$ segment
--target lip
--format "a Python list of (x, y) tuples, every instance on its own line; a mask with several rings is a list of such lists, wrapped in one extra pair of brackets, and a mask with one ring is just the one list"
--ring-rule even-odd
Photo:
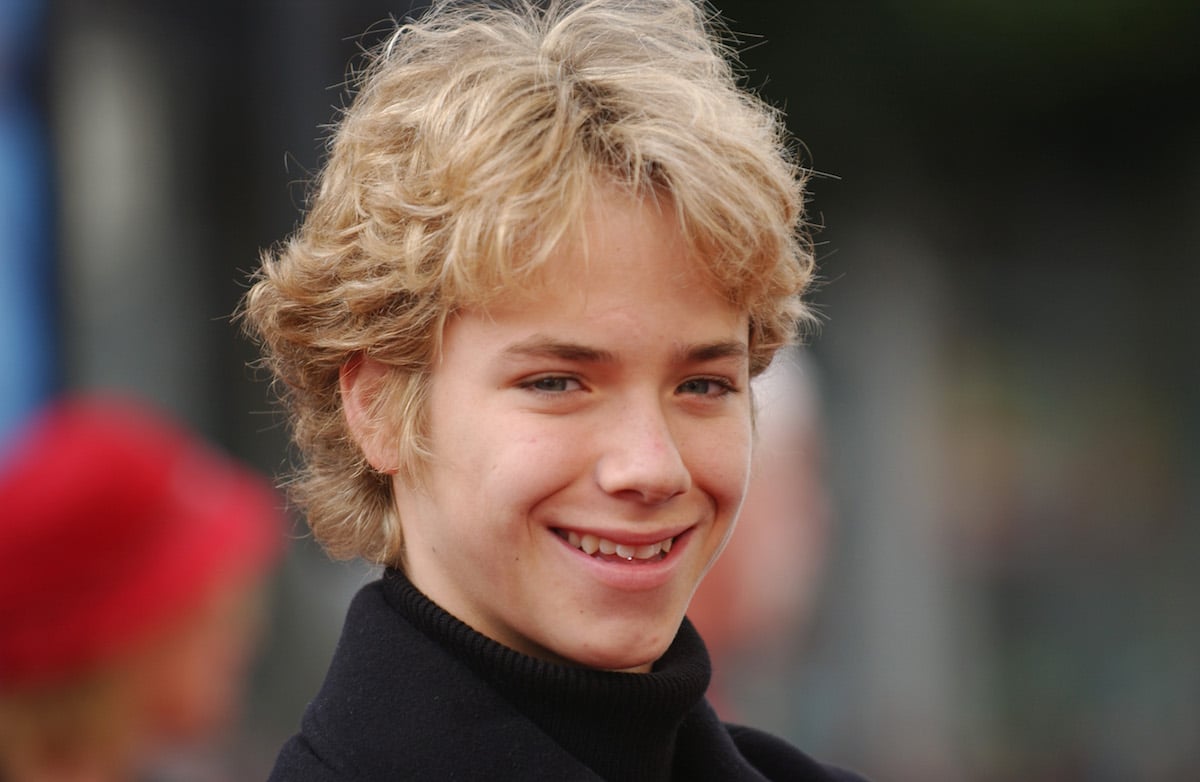
[[(582, 534), (593, 534), (622, 544), (634, 546), (655, 543), (668, 538), (675, 538), (670, 551), (662, 558), (631, 562), (612, 560), (592, 556), (573, 546), (553, 529), (547, 531), (558, 544), (558, 548), (568, 557), (572, 568), (581, 568), (590, 577), (606, 587), (625, 592), (644, 592), (658, 589), (670, 582), (678, 566), (683, 560), (690, 543), (694, 527), (684, 527), (675, 532), (670, 529), (659, 532), (639, 532), (603, 533), (599, 531), (574, 528), (568, 530)], [(569, 528), (556, 528), (565, 531)]]
[(554, 527), (552, 531), (567, 533), (573, 532), (581, 536), (589, 534), (610, 540), (618, 544), (633, 546), (647, 545), (657, 543), (670, 538), (677, 538), (690, 530), (692, 526), (688, 525), (662, 529), (658, 531), (607, 531), (595, 528), (569, 527)]

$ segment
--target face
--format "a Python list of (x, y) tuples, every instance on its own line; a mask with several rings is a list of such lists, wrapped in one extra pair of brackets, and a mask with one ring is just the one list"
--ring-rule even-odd
[(647, 670), (671, 643), (699, 580), (719, 554), (733, 526), (746, 485), (751, 442), (747, 317), (706, 286), (695, 261), (688, 254), (668, 203), (656, 206), (610, 192), (598, 198), (586, 217), (587, 246), (568, 246), (555, 253), (534, 290), (484, 310), (458, 312), (446, 324), (441, 358), (433, 370), (429, 402), (432, 461), (420, 490), (396, 479), (397, 503), (405, 538), (405, 570), (414, 584), (439, 605), (483, 634), (528, 655), (604, 669)]
[(191, 743), (211, 738), (232, 722), (237, 715), (248, 667), (257, 638), (262, 609), (258, 584), (239, 581), (217, 590), (167, 634), (141, 664), (141, 676), (147, 688), (148, 714), (157, 738), (168, 743)]

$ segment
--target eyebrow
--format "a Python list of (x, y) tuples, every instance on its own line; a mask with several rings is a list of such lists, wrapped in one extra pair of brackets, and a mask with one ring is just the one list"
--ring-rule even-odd
[(701, 362), (732, 358), (746, 359), (749, 354), (748, 347), (744, 342), (732, 341), (723, 341), (712, 343), (681, 347), (676, 358), (682, 362)]
[(561, 341), (541, 336), (535, 336), (508, 346), (503, 352), (504, 357), (517, 358), (550, 358), (589, 363), (611, 363), (616, 361), (616, 356), (610, 351), (594, 348), (581, 344)]
[[(618, 357), (613, 352), (577, 343), (562, 341), (540, 336), (535, 336), (508, 346), (502, 353), (506, 357), (515, 359), (526, 358), (554, 358), (562, 360), (587, 363), (615, 363)], [(737, 341), (720, 341), (695, 345), (682, 345), (677, 348), (674, 358), (677, 363), (697, 363), (732, 358), (742, 359), (749, 356), (747, 344)]]

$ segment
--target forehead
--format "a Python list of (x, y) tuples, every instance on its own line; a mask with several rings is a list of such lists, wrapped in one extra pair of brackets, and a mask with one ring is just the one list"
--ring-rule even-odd
[[(467, 346), (491, 352), (500, 349), (501, 330), (511, 339), (521, 339), (509, 329), (520, 325), (531, 335), (614, 347), (652, 326), (663, 343), (743, 343), (750, 349), (750, 314), (740, 298), (737, 279), (723, 279), (718, 262), (699, 251), (682, 229), (674, 200), (667, 194), (636, 195), (618, 185), (598, 182), (568, 222), (562, 238), (492, 262), (492, 268), (501, 270), (488, 284), (479, 285), (486, 277), (454, 287), (460, 295), (449, 297), (433, 343), (435, 361), (445, 361), (448, 353)], [(451, 325), (465, 318), (490, 325), (485, 329), (467, 329), (474, 336), (464, 343), (461, 330)], [(458, 339), (448, 339), (447, 329), (458, 331)], [(692, 335), (683, 340), (685, 329)]]
[(710, 261), (698, 252), (682, 230), (673, 199), (661, 193), (635, 195), (612, 185), (598, 185), (563, 237), (543, 250), (544, 258), (520, 284), (508, 286), (484, 304), (487, 309), (549, 297), (566, 297), (589, 301), (589, 294), (603, 290), (619, 290), (622, 286), (649, 285), (657, 290), (706, 295), (721, 294)]
[(580, 357), (586, 354), (656, 362), (694, 354), (706, 346), (722, 345), (723, 356), (745, 356), (748, 351), (748, 315), (721, 296), (679, 229), (673, 211), (658, 204), (618, 194), (594, 202), (572, 240), (560, 242), (524, 285), (496, 296), (483, 305), (460, 308), (450, 319), (442, 344), (444, 355), (457, 349), (478, 349), (502, 355)]

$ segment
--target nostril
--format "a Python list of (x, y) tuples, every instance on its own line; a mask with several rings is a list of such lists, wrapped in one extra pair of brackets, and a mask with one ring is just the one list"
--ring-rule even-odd
[(628, 465), (601, 464), (597, 469), (598, 483), (605, 492), (649, 505), (661, 505), (686, 492), (691, 488), (691, 476), (680, 460), (677, 466), (666, 469), (658, 468), (652, 469), (634, 464)]
[(658, 505), (666, 502), (684, 492), (686, 490), (682, 488), (675, 490), (646, 490), (641, 492), (641, 497), (642, 501), (648, 504)]

